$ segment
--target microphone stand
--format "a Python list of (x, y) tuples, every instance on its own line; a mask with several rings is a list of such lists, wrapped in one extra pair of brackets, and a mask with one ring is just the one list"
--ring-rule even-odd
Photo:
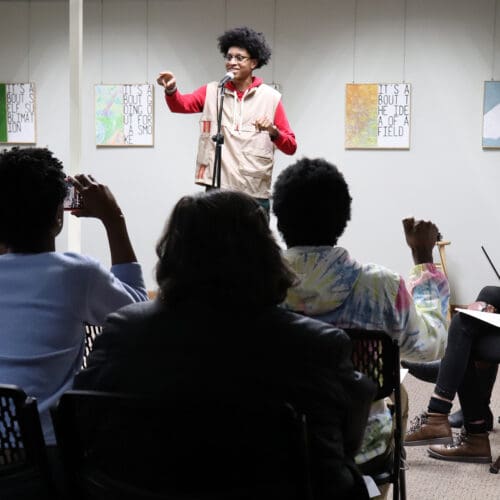
[(216, 189), (220, 189), (221, 181), (221, 170), (222, 150), (222, 146), (224, 143), (224, 137), (221, 131), (221, 126), (223, 106), (225, 93), (224, 90), (224, 86), (219, 87), (218, 109), (217, 116), (217, 133), (211, 137), (215, 144), (215, 150), (214, 165), (212, 183), (212, 188)]

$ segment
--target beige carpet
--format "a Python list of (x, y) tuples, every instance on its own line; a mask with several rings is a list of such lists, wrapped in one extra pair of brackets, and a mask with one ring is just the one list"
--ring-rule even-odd
[[(406, 447), (408, 468), (406, 473), (407, 491), (407, 497), (411, 500), (430, 500), (434, 499), (445, 500), (449, 499), (458, 500), (462, 499), (473, 500), (500, 500), (500, 474), (490, 474), (488, 465), (482, 464), (466, 464), (442, 461), (431, 458), (427, 455), (426, 447)], [(410, 402), (410, 408), (409, 415), (410, 419), (421, 411), (427, 408), (428, 400), (432, 392), (433, 385), (422, 382), (407, 374), (403, 383), (408, 391)], [(492, 409), (494, 416), (494, 428), (490, 435), (490, 441), (494, 461), (500, 454), (500, 425), (497, 420), (500, 415), (500, 374), (493, 392)], [(392, 498), (392, 490), (388, 498)]]

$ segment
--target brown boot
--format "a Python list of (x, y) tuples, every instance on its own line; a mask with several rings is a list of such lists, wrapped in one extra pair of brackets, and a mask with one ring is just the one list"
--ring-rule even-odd
[(448, 415), (444, 414), (425, 412), (414, 418), (410, 423), (410, 430), (407, 432), (404, 443), (405, 446), (419, 446), (429, 444), (445, 444), (452, 443), (452, 432), (448, 420)]
[(484, 463), (492, 463), (491, 449), (487, 432), (479, 434), (472, 434), (463, 432), (458, 438), (457, 442), (447, 445), (434, 445), (429, 447), (428, 452), (431, 457), (444, 460), (461, 462)]

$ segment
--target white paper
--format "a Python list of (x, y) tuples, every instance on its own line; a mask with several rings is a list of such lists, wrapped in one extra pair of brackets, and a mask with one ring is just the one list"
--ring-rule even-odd
[(455, 310), (459, 312), (463, 313), (476, 318), (480, 320), (500, 328), (500, 314), (496, 313), (486, 312), (466, 309), (456, 308)]
[(370, 476), (363, 475), (363, 478), (370, 498), (373, 498), (379, 496), (381, 492), (380, 491), (377, 486), (372, 477)]

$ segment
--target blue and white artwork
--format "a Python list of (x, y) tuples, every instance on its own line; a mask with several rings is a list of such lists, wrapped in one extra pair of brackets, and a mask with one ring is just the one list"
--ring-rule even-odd
[(485, 81), (484, 90), (483, 119), (483, 131), (482, 144), (483, 148), (500, 148), (500, 81)]

